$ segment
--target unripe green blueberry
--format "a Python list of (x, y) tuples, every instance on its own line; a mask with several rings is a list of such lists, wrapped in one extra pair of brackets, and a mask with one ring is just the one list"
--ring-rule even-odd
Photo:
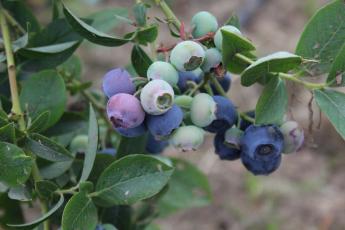
[(205, 72), (210, 72), (210, 70), (217, 67), (222, 61), (222, 56), (218, 49), (214, 48), (210, 48), (205, 51), (205, 58), (203, 63), (201, 67), (201, 69)]
[(190, 111), (191, 113), (191, 119), (193, 123), (197, 126), (201, 127), (205, 127), (211, 124), (216, 118), (216, 111), (217, 105), (216, 103), (211, 96), (205, 93), (200, 93), (194, 97), (192, 102)]
[(242, 35), (239, 29), (235, 27), (230, 25), (225, 25), (227, 26), (224, 26), (220, 28), (219, 28), (214, 37), (214, 42), (216, 47), (220, 50), (222, 50), (222, 43), (223, 41), (222, 34), (221, 30), (223, 30), (227, 31), (241, 35)]
[(143, 109), (149, 114), (154, 115), (158, 115), (163, 114), (169, 110), (172, 106), (174, 102), (174, 92), (172, 87), (166, 81), (157, 79), (158, 80), (153, 80), (146, 84), (143, 88), (140, 95), (140, 98)]
[(180, 150), (185, 152), (186, 151), (197, 150), (204, 141), (204, 130), (198, 127), (191, 125), (189, 126), (183, 126), (175, 130), (170, 139), (170, 141), (171, 145)]
[(287, 153), (285, 154), (296, 152), (302, 147), (304, 140), (304, 133), (303, 129), (299, 126), (297, 122), (293, 121), (288, 121), (284, 123), (283, 123), (280, 129), (284, 137), (284, 144), (283, 153)]
[(177, 84), (179, 76), (177, 71), (170, 63), (161, 61), (155, 61), (157, 62), (153, 62), (149, 67), (147, 71), (147, 76), (149, 80), (153, 80), (158, 79), (164, 80), (173, 86)]
[(171, 52), (170, 58), (170, 62), (180, 71), (192, 71), (200, 67), (203, 61), (205, 56), (205, 52), (202, 46), (199, 44), (193, 41), (184, 41), (179, 43), (175, 46)]
[(199, 12), (192, 17), (191, 24), (193, 30), (192, 34), (194, 38), (198, 38), (203, 36), (211, 32), (216, 32), (218, 27), (218, 23), (216, 17), (210, 13), (206, 11), (203, 11)]
[(78, 135), (74, 138), (73, 138), (70, 144), (70, 146), (69, 148), (71, 152), (76, 153), (83, 153), (87, 150), (88, 146), (88, 136), (86, 135)]

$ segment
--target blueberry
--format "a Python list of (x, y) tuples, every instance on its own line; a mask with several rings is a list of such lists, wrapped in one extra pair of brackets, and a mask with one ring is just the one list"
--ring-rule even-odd
[(267, 175), (274, 171), (279, 167), (281, 160), (284, 142), (283, 135), (277, 126), (273, 125), (250, 125), (245, 131), (241, 139), (241, 151), (242, 149), (241, 158), (242, 162), (247, 169), (256, 175)]
[(145, 117), (145, 113), (141, 106), (140, 102), (135, 96), (122, 93), (120, 93), (115, 95), (110, 98), (107, 104), (107, 114), (109, 119), (112, 123), (115, 128), (133, 128), (138, 126), (143, 123)]
[(214, 16), (210, 13), (206, 11), (203, 11), (199, 12), (192, 17), (191, 23), (192, 29), (193, 29), (192, 34), (194, 38), (198, 38), (203, 36), (211, 32), (216, 32), (218, 27), (218, 23), (216, 17)]
[(149, 134), (146, 146), (146, 151), (152, 154), (159, 154), (163, 152), (165, 148), (169, 145), (169, 142), (166, 140), (158, 140), (151, 134)]
[(103, 226), (99, 224), (97, 225), (95, 230), (104, 230)]
[(117, 152), (116, 149), (112, 148), (104, 148), (106, 149), (102, 149), (102, 150), (98, 152), (101, 154), (107, 154), (108, 155), (115, 156)]
[(188, 84), (187, 83), (188, 81), (192, 81), (196, 83), (198, 83), (200, 82), (202, 78), (204, 73), (203, 72), (200, 68), (198, 68), (192, 71), (180, 72), (179, 73), (179, 77), (177, 85), (179, 88), (181, 92), (185, 92), (188, 88)]
[(193, 99), (191, 106), (190, 112), (192, 122), (196, 125), (200, 127), (205, 127), (211, 124), (216, 118), (216, 113), (217, 105), (213, 98), (209, 95), (205, 93), (201, 93), (196, 95)]
[(205, 127), (204, 129), (210, 132), (214, 133), (224, 131), (229, 128), (232, 127), (237, 120), (237, 114), (236, 109), (232, 102), (227, 98), (222, 96), (213, 96), (213, 100), (215, 101), (216, 105), (215, 118), (212, 122), (212, 123)]
[(73, 138), (70, 144), (69, 148), (71, 152), (76, 153), (85, 153), (88, 147), (88, 136), (86, 135), (78, 135), (74, 138)]
[(224, 132), (220, 132), (216, 134), (214, 140), (215, 153), (218, 155), (220, 159), (225, 160), (235, 160), (240, 158), (240, 153), (242, 152), (238, 149), (230, 146), (225, 143), (225, 134)]
[(172, 135), (170, 139), (170, 144), (179, 150), (184, 152), (186, 151), (197, 150), (204, 141), (204, 131), (200, 128), (195, 126), (189, 125), (191, 126), (183, 126), (175, 130)]
[(131, 79), (130, 75), (125, 69), (121, 68), (116, 68), (106, 73), (103, 79), (103, 90), (106, 96), (109, 98), (116, 94), (120, 93), (133, 94), (135, 93), (135, 86)]
[(143, 123), (136, 127), (132, 128), (116, 128), (115, 130), (122, 136), (128, 137), (130, 138), (137, 137), (143, 135), (147, 131), (146, 127)]
[(153, 80), (146, 84), (142, 90), (140, 97), (143, 108), (148, 114), (154, 115), (158, 115), (163, 114), (169, 110), (172, 106), (174, 101), (174, 93), (173, 89), (166, 81), (157, 79), (158, 80)]
[(148, 115), (146, 119), (146, 122), (148, 129), (152, 135), (162, 137), (170, 135), (173, 130), (179, 127), (182, 122), (183, 118), (183, 113), (180, 107), (176, 105), (173, 105), (171, 109), (170, 109), (165, 113), (161, 115)]
[[(241, 119), (240, 123), (240, 127), (239, 128), (243, 131), (245, 131), (249, 126), (253, 124), (253, 123), (245, 119)], [(254, 119), (255, 119), (255, 111), (253, 110), (251, 111), (249, 111), (245, 113), (248, 116)]]
[(149, 67), (147, 71), (147, 76), (149, 80), (159, 79), (164, 80), (173, 86), (177, 84), (179, 77), (177, 70), (169, 63), (161, 61), (155, 61), (157, 62), (153, 62)]
[(223, 30), (238, 34), (238, 35), (242, 35), (240, 31), (240, 30), (235, 27), (230, 25), (225, 25), (227, 26), (224, 26), (220, 28), (219, 28), (214, 37), (214, 42), (216, 47), (220, 50), (222, 50), (222, 42), (223, 42), (221, 30)]
[(192, 71), (200, 67), (203, 61), (205, 56), (205, 52), (202, 46), (199, 44), (193, 41), (184, 41), (179, 43), (175, 46), (171, 52), (170, 58), (170, 62), (180, 71)]
[[(231, 86), (231, 77), (230, 73), (226, 73), (223, 77), (218, 77), (217, 79), (220, 84), (222, 87), (224, 91), (224, 92), (228, 92)], [(212, 90), (215, 95), (219, 95), (219, 93), (216, 89), (213, 83), (211, 83), (211, 86)]]
[(281, 125), (280, 129), (283, 134), (284, 138), (284, 146), (283, 153), (291, 153), (299, 151), (303, 144), (304, 140), (304, 133), (303, 129), (299, 126), (297, 122), (293, 121), (287, 121)]
[(219, 50), (215, 48), (210, 48), (205, 51), (205, 58), (203, 64), (201, 65), (201, 69), (205, 72), (210, 72), (212, 69), (217, 67), (222, 61), (222, 56)]

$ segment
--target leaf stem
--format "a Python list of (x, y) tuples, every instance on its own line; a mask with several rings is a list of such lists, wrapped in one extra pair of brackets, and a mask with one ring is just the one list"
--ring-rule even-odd
[(16, 74), (16, 70), (13, 52), (12, 49), (11, 39), (9, 30), (7, 22), (5, 17), (4, 10), (0, 10), (0, 19), (2, 35), (4, 43), (7, 62), (8, 75), (10, 87), (12, 102), (12, 111), (15, 115), (19, 115), (19, 126), (21, 130), (25, 130), (25, 123), (22, 111), (20, 105), (17, 85)]
[(216, 78), (217, 77), (212, 76), (211, 79), (211, 81), (219, 94), (222, 96), (227, 97), (227, 94), (226, 93), (219, 82)]
[(163, 12), (166, 17), (167, 17), (168, 21), (171, 21), (176, 28), (178, 30), (179, 30), (182, 24), (181, 23), (169, 6), (164, 0), (156, 0), (156, 4), (159, 5)]
[(243, 119), (248, 121), (252, 123), (255, 123), (255, 119), (249, 116), (245, 113), (241, 112), (239, 112), (239, 116)]
[(24, 28), (16, 21), (14, 17), (12, 17), (12, 15), (7, 12), (9, 11), (3, 10), (3, 13), (5, 17), (10, 24), (11, 26), (15, 27), (23, 34), (27, 33), (26, 32)]
[(240, 53), (236, 53), (235, 56), (245, 62), (249, 64), (255, 63), (254, 62), (254, 61), (246, 56)]

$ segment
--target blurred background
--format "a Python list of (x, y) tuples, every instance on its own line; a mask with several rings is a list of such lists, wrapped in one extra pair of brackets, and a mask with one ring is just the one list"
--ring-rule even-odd
[[(279, 170), (267, 177), (254, 177), (245, 170), (240, 161), (232, 162), (220, 161), (214, 153), (211, 134), (200, 151), (191, 153), (177, 153), (169, 148), (164, 154), (188, 159), (197, 165), (208, 177), (212, 188), (213, 202), (210, 206), (187, 210), (156, 221), (163, 230), (197, 230), (278, 229), (318, 229), (322, 230), (331, 229), (345, 229), (345, 153), (345, 143), (326, 120), (322, 116), (311, 100), (311, 94), (307, 91), (294, 84), (289, 84), (290, 100), (290, 108), (288, 118), (297, 120), (304, 128), (307, 138), (303, 149), (298, 153), (285, 156)], [(283, 50), (294, 52), (297, 42), (306, 22), (319, 7), (325, 4), (327, 0), (181, 0), (170, 0), (169, 2), (177, 16), (185, 23), (188, 29), (190, 18), (199, 11), (206, 10), (217, 16), (220, 26), (234, 12), (239, 15), (242, 26), (242, 31), (257, 47), (257, 54), (260, 56)], [(125, 66), (129, 64), (131, 44), (118, 48), (106, 48), (85, 43), (77, 52), (83, 62), (83, 77), (94, 82), (95, 87), (100, 87), (100, 81), (104, 73), (111, 68)], [(241, 86), (238, 80), (238, 76), (233, 76), (233, 81), (229, 96), (241, 111), (246, 111), (254, 108), (261, 90), (260, 86), (245, 88)], [(124, 0), (77, 0), (68, 2), (75, 13), (80, 16), (86, 15), (108, 7), (131, 7), (134, 1)], [(165, 25), (161, 24), (158, 42), (168, 46), (176, 43), (177, 39), (171, 37)], [(155, 16), (164, 18), (158, 8), (152, 7), (149, 12), (153, 21)], [(30, 0), (30, 4), (36, 6), (38, 12), (45, 12), (39, 0)], [(115, 33), (124, 33), (129, 26), (119, 25)], [(40, 13), (43, 21), (46, 16)]]

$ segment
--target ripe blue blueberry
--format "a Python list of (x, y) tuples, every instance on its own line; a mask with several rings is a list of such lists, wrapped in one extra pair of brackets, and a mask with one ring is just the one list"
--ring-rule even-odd
[(174, 102), (174, 92), (172, 87), (166, 81), (157, 79), (158, 80), (153, 80), (146, 84), (143, 88), (140, 95), (141, 103), (144, 110), (149, 114), (154, 115), (158, 115), (163, 114), (169, 110), (172, 106)]
[(173, 130), (179, 127), (182, 122), (183, 118), (183, 113), (180, 107), (176, 105), (173, 105), (171, 109), (170, 109), (165, 113), (161, 115), (148, 115), (146, 118), (146, 122), (148, 129), (153, 136), (158, 137), (162, 137), (170, 135)]
[(170, 140), (170, 144), (179, 150), (184, 152), (186, 151), (197, 150), (204, 141), (204, 131), (200, 128), (199, 127), (190, 125), (191, 126), (182, 126), (175, 130), (171, 136)]
[(225, 139), (225, 134), (224, 132), (220, 132), (216, 134), (214, 140), (215, 153), (219, 156), (220, 159), (225, 160), (235, 160), (240, 158), (241, 151), (238, 149), (226, 144)]
[(202, 78), (204, 73), (203, 72), (200, 68), (198, 68), (192, 71), (180, 72), (179, 73), (179, 77), (178, 82), (177, 84), (181, 92), (185, 92), (188, 88), (188, 81), (192, 81), (196, 83), (198, 83), (200, 82)]
[(88, 147), (88, 136), (86, 135), (78, 135), (74, 138), (73, 138), (70, 144), (69, 148), (71, 152), (76, 153), (85, 153)]
[(146, 150), (148, 153), (155, 154), (159, 154), (163, 152), (166, 147), (168, 147), (169, 143), (169, 141), (165, 140), (158, 140), (151, 134), (149, 134), (146, 146)]
[(134, 83), (133, 83), (130, 75), (125, 69), (121, 68), (116, 68), (106, 73), (103, 79), (103, 90), (106, 96), (109, 98), (116, 94), (120, 93), (133, 94), (135, 93), (135, 87)]
[(107, 114), (109, 119), (112, 123), (115, 128), (133, 128), (138, 126), (143, 123), (145, 117), (145, 113), (141, 106), (140, 102), (135, 96), (122, 93), (120, 93), (115, 95), (110, 98), (107, 104)]
[[(228, 92), (231, 86), (231, 77), (230, 73), (227, 72), (223, 77), (219, 78), (217, 77), (218, 82), (219, 82), (222, 87), (224, 91), (224, 92)], [(211, 83), (211, 86), (212, 90), (215, 95), (219, 95), (219, 93), (216, 89), (213, 83)]]
[(223, 41), (222, 34), (221, 30), (223, 30), (238, 34), (238, 35), (242, 35), (240, 31), (240, 30), (233, 26), (229, 25), (226, 25), (224, 26), (220, 28), (219, 28), (214, 37), (214, 42), (216, 47), (220, 50), (222, 50), (222, 43)]
[(138, 126), (133, 128), (116, 128), (115, 130), (122, 136), (128, 137), (130, 138), (137, 137), (143, 135), (144, 135), (147, 130), (146, 126), (145, 127), (144, 123), (143, 123)]
[(201, 65), (201, 69), (205, 72), (210, 72), (212, 69), (217, 67), (222, 61), (222, 56), (219, 50), (215, 48), (210, 48), (205, 51), (205, 58), (203, 64)]
[(194, 38), (198, 38), (203, 36), (211, 32), (216, 32), (218, 27), (218, 23), (216, 17), (214, 16), (210, 13), (206, 11), (203, 11), (199, 12), (192, 17), (191, 24), (192, 30), (193, 28), (192, 34)]
[(242, 149), (241, 158), (242, 162), (247, 169), (256, 175), (267, 175), (274, 171), (279, 167), (281, 160), (281, 154), (283, 150), (284, 140), (283, 135), (279, 129), (279, 128), (274, 125), (262, 125), (258, 126), (254, 125), (250, 125), (245, 131), (241, 139), (241, 151)]
[(149, 80), (159, 79), (164, 80), (173, 86), (177, 84), (179, 77), (177, 70), (173, 67), (170, 63), (161, 61), (155, 61), (157, 62), (153, 62), (149, 67), (147, 71), (147, 76)]
[(179, 43), (175, 46), (171, 52), (170, 57), (170, 62), (180, 71), (192, 71), (200, 67), (203, 61), (205, 56), (205, 52), (202, 46), (199, 44), (193, 41), (184, 41)]
[(283, 134), (284, 138), (284, 146), (283, 153), (291, 153), (299, 151), (303, 144), (304, 140), (304, 133), (303, 129), (299, 126), (297, 122), (293, 121), (288, 121), (281, 125), (280, 129)]
[(97, 225), (95, 230), (104, 230), (103, 226), (99, 224)]
[(221, 96), (213, 96), (213, 100), (215, 101), (216, 105), (215, 118), (212, 122), (212, 123), (205, 127), (204, 129), (210, 132), (214, 133), (224, 131), (229, 128), (232, 127), (237, 120), (237, 114), (236, 109), (232, 102), (228, 98)]
[(115, 148), (104, 148), (106, 149), (102, 149), (102, 150), (98, 152), (101, 154), (105, 154), (113, 156), (115, 156), (117, 152)]
[[(245, 131), (249, 126), (253, 124), (253, 123), (245, 119), (241, 119), (240, 123), (240, 127), (239, 128), (243, 131)], [(255, 119), (255, 111), (253, 110), (251, 111), (249, 111), (245, 113), (248, 116), (254, 119)]]
[(196, 125), (200, 127), (205, 127), (209, 125), (216, 119), (216, 115), (217, 105), (213, 98), (209, 95), (205, 93), (201, 93), (196, 95), (193, 99), (191, 106), (190, 113), (192, 122)]

